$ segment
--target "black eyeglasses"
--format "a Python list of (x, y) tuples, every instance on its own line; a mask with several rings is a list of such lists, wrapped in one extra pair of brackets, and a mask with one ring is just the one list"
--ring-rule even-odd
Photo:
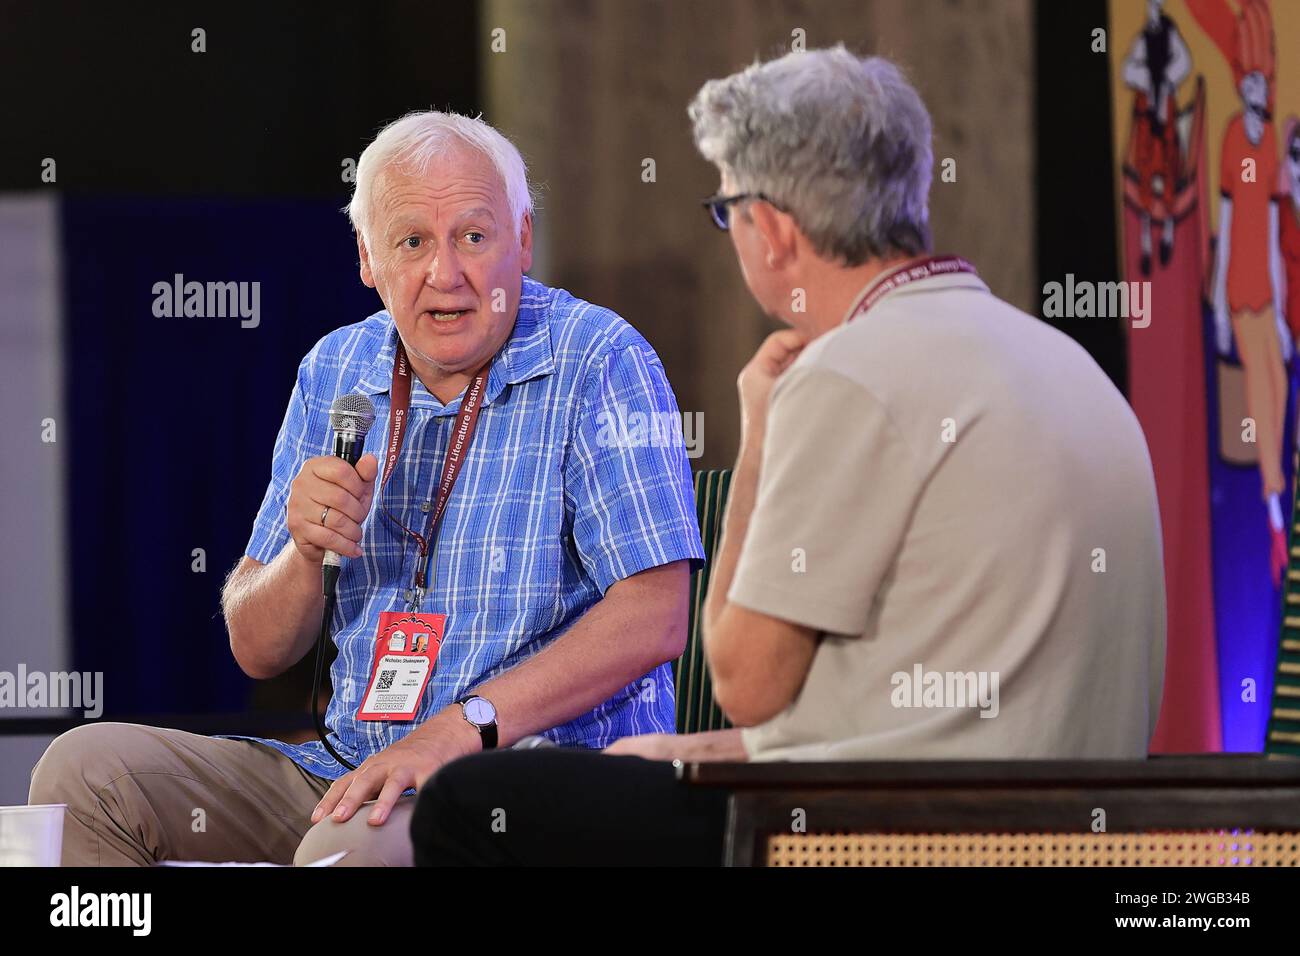
[(782, 207), (765, 194), (758, 192), (742, 193), (729, 196), (718, 195), (712, 196), (702, 201), (702, 205), (707, 209), (713, 222), (721, 231), (729, 231), (730, 205), (745, 200), (754, 199), (763, 200), (779, 210), (785, 211)]

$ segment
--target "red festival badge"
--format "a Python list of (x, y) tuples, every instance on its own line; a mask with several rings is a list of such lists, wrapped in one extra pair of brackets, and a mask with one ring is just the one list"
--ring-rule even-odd
[(418, 711), (421, 697), (434, 668), (444, 631), (446, 615), (425, 613), (383, 612), (380, 616), (371, 676), (357, 716), (358, 720), (413, 720)]

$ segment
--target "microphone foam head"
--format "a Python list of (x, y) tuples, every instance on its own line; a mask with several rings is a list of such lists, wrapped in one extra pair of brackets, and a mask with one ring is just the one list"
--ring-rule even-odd
[(368, 397), (359, 393), (349, 393), (336, 398), (331, 408), (330, 415), (332, 429), (336, 432), (353, 433), (359, 438), (364, 438), (374, 423), (375, 417), (374, 406)]

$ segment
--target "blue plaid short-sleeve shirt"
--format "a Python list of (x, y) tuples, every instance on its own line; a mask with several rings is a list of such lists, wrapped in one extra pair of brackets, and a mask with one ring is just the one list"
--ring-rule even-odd
[[(437, 536), (434, 578), (421, 610), (447, 614), (445, 637), (415, 722), (357, 721), (355, 716), (369, 677), (379, 614), (403, 609), (419, 553), (406, 535), (379, 511), (381, 473), (357, 560), (344, 559), (332, 629), (339, 653), (330, 671), (334, 693), (325, 718), (333, 747), (355, 765), (386, 748), (465, 693), (543, 649), (600, 600), (609, 586), (642, 570), (685, 559), (703, 561), (690, 473), (680, 429), (660, 427), (681, 417), (660, 360), (642, 336), (616, 314), (524, 277), (520, 306), (511, 336), (492, 361), (481, 416)], [(377, 418), (364, 447), (384, 462), (393, 360), (398, 339), (394, 320), (385, 310), (325, 336), (303, 360), (274, 449), (272, 476), (245, 553), (266, 565), (289, 543), (285, 512), (290, 483), (305, 460), (333, 450), (328, 411), (337, 396), (356, 390), (369, 395)], [(432, 502), (460, 397), (443, 406), (414, 375), (405, 445), (382, 497), (385, 508), (411, 528), (423, 528)], [(558, 744), (600, 748), (626, 735), (674, 731), (674, 691), (670, 664), (662, 664), (591, 711), (545, 734)], [(275, 748), (315, 775), (333, 779), (347, 772), (315, 741), (300, 745), (247, 737)]]

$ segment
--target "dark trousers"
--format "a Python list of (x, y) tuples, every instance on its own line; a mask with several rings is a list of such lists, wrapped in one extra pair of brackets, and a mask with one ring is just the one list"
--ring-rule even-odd
[(498, 750), (463, 758), (444, 767), (423, 786), (411, 820), (415, 865), (640, 865), (717, 866), (721, 864), (727, 793), (691, 788), (677, 781), (673, 763), (578, 749)]

